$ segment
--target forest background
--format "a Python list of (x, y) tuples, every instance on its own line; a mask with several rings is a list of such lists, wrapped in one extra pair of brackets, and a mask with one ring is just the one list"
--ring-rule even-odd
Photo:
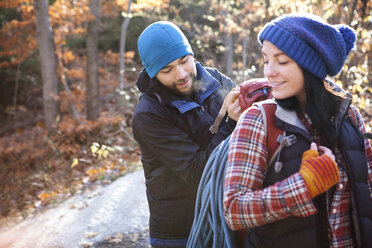
[(266, 22), (285, 13), (306, 12), (317, 14), (332, 24), (344, 23), (353, 27), (357, 33), (357, 49), (351, 53), (340, 75), (331, 79), (353, 94), (353, 101), (365, 119), (367, 130), (372, 131), (372, 19), (371, 0), (212, 0), (208, 1), (188, 0), (1, 0), (0, 5), (0, 203), (0, 219), (6, 220), (10, 218), (21, 220), (48, 206), (55, 204), (72, 195), (102, 184), (107, 184), (121, 176), (140, 167), (138, 146), (131, 136), (131, 118), (139, 96), (135, 81), (142, 67), (138, 54), (136, 44), (138, 37), (145, 27), (154, 21), (167, 20), (174, 22), (182, 29), (191, 42), (196, 59), (208, 66), (216, 67), (239, 84), (250, 78), (263, 76), (261, 54), (257, 34)]

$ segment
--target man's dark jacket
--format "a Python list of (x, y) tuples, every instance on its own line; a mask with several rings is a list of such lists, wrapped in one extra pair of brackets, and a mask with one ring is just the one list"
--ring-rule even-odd
[(132, 126), (135, 140), (139, 143), (141, 151), (141, 159), (146, 180), (147, 196), (150, 212), (150, 242), (152, 246), (186, 246), (194, 215), (195, 202), (198, 185), (207, 160), (214, 148), (223, 140), (230, 135), (235, 126), (236, 122), (225, 116), (219, 127), (219, 131), (213, 135), (209, 130), (218, 114), (226, 95), (236, 85), (231, 80), (220, 73), (217, 69), (207, 68), (196, 62), (197, 80), (194, 80), (195, 94), (189, 98), (180, 96), (163, 86), (156, 78), (150, 79), (145, 70), (141, 72), (137, 81), (137, 87), (143, 93), (134, 114)]

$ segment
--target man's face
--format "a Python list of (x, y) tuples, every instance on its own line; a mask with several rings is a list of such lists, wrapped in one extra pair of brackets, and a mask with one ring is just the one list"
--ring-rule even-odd
[(185, 96), (189, 96), (193, 90), (193, 81), (196, 76), (196, 66), (192, 55), (186, 55), (175, 60), (170, 63), (160, 70), (156, 76), (156, 77), (163, 85), (180, 94)]

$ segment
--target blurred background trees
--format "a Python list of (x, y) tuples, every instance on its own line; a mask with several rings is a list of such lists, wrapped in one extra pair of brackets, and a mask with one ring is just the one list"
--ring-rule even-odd
[[(371, 2), (366, 0), (243, 0), (212, 0), (208, 1), (194, 0), (159, 0), (155, 1), (145, 0), (48, 0), (40, 1), (24, 0), (0, 1), (0, 35), (1, 39), (0, 50), (0, 75), (3, 80), (0, 83), (1, 94), (0, 107), (3, 113), (17, 115), (19, 107), (27, 111), (44, 108), (44, 122), (49, 130), (52, 124), (51, 118), (57, 118), (57, 114), (50, 102), (61, 103), (61, 97), (65, 96), (73, 104), (70, 94), (61, 92), (73, 89), (83, 82), (80, 86), (85, 98), (77, 116), (94, 120), (99, 117), (99, 85), (107, 83), (103, 75), (110, 72), (110, 82), (121, 90), (134, 84), (125, 75), (126, 71), (138, 73), (141, 68), (136, 46), (138, 36), (145, 26), (154, 21), (161, 20), (169, 20), (178, 24), (190, 40), (195, 51), (196, 58), (208, 66), (215, 66), (239, 83), (249, 78), (262, 76), (262, 63), (257, 36), (258, 32), (266, 22), (282, 14), (294, 12), (310, 12), (321, 16), (331, 23), (345, 23), (350, 25), (358, 32), (358, 42), (356, 51), (351, 54), (342, 73), (335, 80), (344, 87), (357, 95), (362, 108), (368, 108), (370, 92), (372, 86), (371, 37), (372, 18), (371, 13)], [(43, 83), (41, 74), (49, 67), (53, 67), (52, 63), (58, 64), (58, 73), (53, 77), (58, 77), (60, 87), (56, 90), (47, 88), (57, 80), (49, 78)], [(56, 62), (48, 61), (45, 56), (53, 56), (49, 52), (44, 55), (47, 48), (46, 44), (41, 44), (42, 30), (48, 31), (47, 37), (54, 40)], [(40, 13), (34, 8), (38, 2), (49, 5), (49, 13)], [(38, 16), (50, 21), (49, 29), (45, 26), (37, 32)], [(36, 103), (31, 100), (44, 93), (44, 100)], [(112, 63), (106, 64), (109, 59)]]
[[(257, 34), (266, 22), (283, 14), (294, 12), (309, 12), (319, 15), (331, 24), (346, 23), (357, 31), (357, 48), (350, 55), (341, 74), (332, 79), (339, 85), (353, 93), (353, 100), (363, 115), (370, 132), (372, 124), (372, 16), (371, 1), (363, 0), (154, 0), (0, 0), (0, 149), (0, 186), (2, 190), (0, 197), (0, 214), (9, 211), (1, 202), (12, 202), (21, 207), (26, 203), (21, 196), (14, 196), (14, 189), (8, 186), (38, 182), (27, 190), (34, 190), (29, 195), (37, 195), (43, 188), (56, 187), (52, 179), (29, 179), (28, 175), (40, 169), (44, 173), (59, 172), (59, 177), (71, 178), (77, 167), (75, 161), (93, 161), (81, 172), (86, 173), (93, 165), (98, 169), (106, 168), (104, 163), (94, 163), (93, 150), (89, 151), (92, 146), (112, 154), (110, 165), (119, 163), (124, 151), (116, 153), (107, 148), (110, 144), (127, 147), (135, 146), (130, 136), (131, 117), (138, 98), (135, 81), (142, 67), (137, 51), (137, 39), (145, 27), (154, 21), (167, 20), (174, 22), (183, 30), (191, 42), (196, 59), (208, 66), (216, 67), (238, 83), (253, 77), (262, 77), (263, 64)], [(118, 132), (124, 139), (119, 141)], [(106, 138), (115, 136), (115, 140)]]

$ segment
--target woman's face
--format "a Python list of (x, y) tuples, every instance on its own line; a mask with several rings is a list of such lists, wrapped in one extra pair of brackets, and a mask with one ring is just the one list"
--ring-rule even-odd
[(293, 96), (296, 97), (301, 104), (306, 104), (306, 99), (305, 80), (301, 69), (295, 61), (294, 61), (283, 52), (270, 42), (265, 40), (262, 47), (262, 51), (264, 62), (264, 72), (265, 76), (268, 80), (272, 87), (273, 91), (273, 96), (277, 99), (285, 99)]

